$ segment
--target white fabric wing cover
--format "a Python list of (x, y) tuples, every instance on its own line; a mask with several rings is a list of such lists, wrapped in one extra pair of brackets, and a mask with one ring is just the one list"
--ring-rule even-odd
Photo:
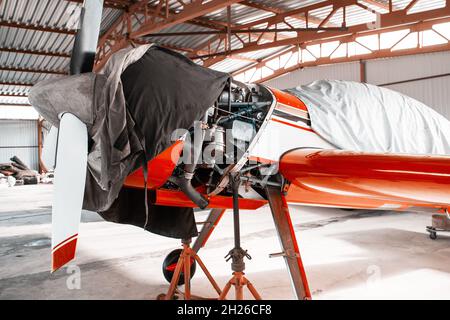
[(310, 84), (287, 90), (302, 100), (307, 106), (311, 120), (313, 130), (339, 149), (369, 152), (383, 152), (417, 154), (438, 154), (443, 155), (450, 154), (450, 121), (422, 103), (409, 97), (394, 91), (368, 84), (354, 82), (333, 80), (320, 80)]

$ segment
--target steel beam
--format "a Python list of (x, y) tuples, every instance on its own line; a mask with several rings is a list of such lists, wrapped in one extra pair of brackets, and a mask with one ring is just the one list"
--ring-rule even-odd
[(348, 6), (355, 5), (359, 0), (344, 0), (336, 1), (332, 0), (328, 0), (317, 3), (281, 13), (274, 16), (261, 19), (251, 22), (240, 27), (245, 28), (250, 28), (265, 23), (270, 24), (283, 23), (287, 17), (292, 17), (298, 15), (305, 15), (305, 14), (309, 16), (310, 12), (319, 9), (331, 6), (334, 8), (340, 8)]
[(410, 10), (416, 5), (419, 0), (413, 0), (405, 7), (404, 11), (408, 12)]
[[(274, 13), (275, 14), (282, 14), (287, 12), (288, 11), (281, 8), (271, 6), (261, 3), (254, 2), (254, 1), (247, 0), (242, 2), (239, 4), (243, 5), (261, 10)], [(299, 14), (291, 17), (292, 18), (303, 21), (307, 21), (312, 23), (319, 24), (323, 21), (319, 18), (310, 14), (309, 14), (307, 18), (306, 15), (304, 15)], [(335, 25), (330, 23), (327, 25), (332, 26), (337, 26)]]
[(29, 96), (22, 94), (16, 94), (4, 93), (0, 93), (0, 97), (13, 97), (22, 98), (26, 98)]
[(32, 105), (28, 104), (19, 104), (7, 102), (8, 103), (2, 102), (0, 102), (0, 107), (5, 106), (11, 106), (26, 107), (32, 107)]
[[(274, 16), (261, 19), (239, 26), (240, 29), (249, 29), (253, 27), (261, 25), (272, 26), (277, 26), (275, 25), (286, 23), (286, 18), (291, 17), (298, 18), (304, 17), (308, 27), (310, 12), (323, 7), (332, 6), (336, 9), (358, 3), (357, 0), (342, 0), (337, 4), (335, 1), (329, 0), (328, 1), (324, 1), (297, 9), (292, 10), (279, 13)], [(203, 61), (203, 66), (209, 67), (210, 66), (225, 59), (226, 54), (226, 50), (225, 50), (219, 54), (215, 54), (211, 51), (209, 55), (195, 56), (189, 56), (193, 59), (199, 58), (204, 59), (209, 58)], [(274, 42), (283, 40), (288, 41), (295, 38), (301, 38), (298, 34), (297, 37), (278, 37), (276, 36), (266, 44), (270, 44)], [(243, 43), (243, 48), (249, 48), (247, 47), (255, 48), (259, 46), (259, 38), (256, 42), (250, 39), (247, 43)], [(215, 41), (219, 41), (225, 37), (222, 35), (212, 40)], [(316, 19), (315, 23), (319, 24), (323, 22), (323, 18), (318, 21)], [(199, 49), (204, 49), (204, 46), (199, 47)], [(320, 32), (321, 36), (323, 36), (324, 32)], [(253, 49), (248, 51), (254, 51), (259, 49)], [(314, 35), (314, 32), (310, 33)]]
[(12, 82), (0, 81), (0, 85), (5, 85), (18, 86), (22, 86), (31, 87), (35, 84), (30, 83), (16, 82)]
[(69, 58), (70, 58), (70, 54), (57, 52), (39, 51), (27, 49), (4, 48), (3, 48), (0, 48), (0, 52), (18, 53), (21, 54), (40, 55), (56, 57)]
[(68, 73), (67, 71), (59, 70), (53, 70), (39, 69), (27, 68), (15, 67), (11, 67), (1, 66), (0, 69), (0, 71), (22, 72), (35, 73), (47, 74), (62, 75), (67, 75)]
[[(301, 68), (314, 67), (324, 65), (334, 64), (341, 63), (345, 63), (377, 59), (398, 57), (419, 54), (432, 53), (437, 52), (450, 51), (450, 42), (449, 44), (426, 47), (418, 49), (407, 49), (395, 51), (385, 50), (381, 50), (370, 54), (362, 55), (358, 55), (351, 57), (330, 59), (329, 57), (325, 58), (321, 58), (315, 61), (309, 62), (299, 63), (292, 66), (288, 68), (279, 69), (269, 76), (253, 81), (252, 82), (258, 83), (262, 83), (269, 80), (273, 79)], [(236, 72), (236, 76), (242, 72)]]
[[(289, 46), (301, 44), (308, 44), (316, 40), (325, 39), (332, 41), (343, 36), (342, 31), (331, 31), (326, 33), (318, 32), (305, 33), (301, 36), (265, 43), (250, 43), (238, 49), (213, 53), (205, 56), (197, 56), (191, 58), (204, 58), (221, 56), (225, 56), (229, 54), (238, 54), (277, 47)], [(380, 25), (382, 29), (401, 25), (406, 28), (411, 24), (421, 21), (446, 17), (450, 17), (450, 7), (446, 7), (413, 14), (408, 14), (404, 11), (395, 11), (391, 13), (380, 15)], [(367, 24), (362, 24), (349, 27), (347, 32), (343, 33), (349, 35), (357, 33), (362, 34), (373, 31), (373, 28)]]
[(131, 32), (130, 37), (133, 38), (144, 36), (147, 34), (156, 32), (174, 25), (182, 23), (192, 19), (196, 18), (223, 8), (235, 3), (242, 1), (243, 0), (212, 0), (208, 2), (204, 2), (203, 0), (193, 0), (192, 3), (185, 5), (183, 10), (179, 13), (169, 16), (165, 21), (154, 23), (144, 24), (140, 26), (138, 30)]
[(242, 5), (260, 10), (270, 12), (277, 14), (283, 13), (284, 11), (283, 9), (265, 4), (266, 3), (260, 3), (253, 1), (249, 0), (245, 0), (240, 3)]
[[(147, 1), (128, 2), (120, 0), (114, 1), (105, 1), (110, 4), (114, 2), (124, 6), (124, 13), (100, 39), (97, 54), (96, 70), (100, 69), (112, 53), (149, 34), (153, 37), (171, 36), (168, 34), (154, 34), (159, 31), (179, 23), (192, 23), (204, 26), (216, 31), (203, 33), (210, 34), (221, 33), (196, 48), (173, 48), (173, 49), (187, 52), (190, 58), (203, 59), (203, 66), (210, 66), (230, 56), (237, 57), (243, 53), (277, 47), (302, 45), (306, 45), (322, 39), (331, 39), (340, 37), (343, 33), (339, 31), (298, 33), (296, 37), (289, 37), (269, 30), (259, 35), (250, 33), (245, 41), (237, 30), (249, 29), (256, 26), (265, 25), (265, 29), (284, 23), (287, 17), (298, 19), (324, 26), (329, 25), (329, 20), (338, 9), (361, 4), (356, 0), (345, 0), (339, 1), (329, 0), (292, 10), (286, 11), (282, 9), (249, 0), (234, 1), (226, 0), (214, 0), (207, 2), (196, 0), (184, 5), (183, 9), (178, 13), (165, 6), (166, 2), (162, 0), (155, 5), (148, 5)], [(200, 17), (204, 14), (237, 2), (243, 5), (274, 13), (274, 16), (261, 19), (242, 25), (232, 25), (231, 33), (242, 42), (242, 47), (229, 50), (225, 46), (228, 33), (226, 29), (227, 22), (211, 21)], [(393, 11), (392, 0), (384, 4), (375, 0), (369, 0), (365, 2), (389, 11), (389, 13), (382, 15), (381, 27), (386, 28), (399, 24), (405, 24), (450, 14), (448, 2), (445, 8), (407, 15), (406, 11), (414, 6), (416, 0), (412, 0), (404, 10)], [(311, 15), (311, 11), (332, 5), (332, 10), (326, 19), (319, 19)], [(351, 26), (347, 32), (348, 36), (370, 30), (370, 26), (365, 25)], [(138, 26), (135, 30), (131, 30), (132, 21), (137, 20), (137, 13), (145, 16), (144, 21), (138, 21)], [(269, 40), (264, 43), (259, 43), (260, 39)], [(195, 35), (189, 32), (183, 35)], [(276, 33), (274, 37), (269, 33)]]
[[(135, 39), (156, 32), (174, 25), (190, 21), (208, 13), (225, 7), (243, 0), (214, 0), (207, 2), (203, 0), (197, 0), (185, 5), (183, 9), (178, 13), (174, 13), (167, 8), (164, 15), (162, 7), (163, 0), (160, 0), (159, 6), (153, 7), (149, 7), (147, 1), (139, 1), (129, 6), (126, 13), (124, 12), (104, 35), (100, 38), (97, 53), (97, 62), (94, 70), (98, 70), (104, 65), (111, 54), (124, 47)], [(139, 26), (136, 30), (132, 30), (132, 20), (136, 13), (143, 14), (145, 18), (143, 22), (140, 22)]]
[(176, 45), (166, 44), (165, 43), (151, 42), (150, 40), (146, 40), (135, 39), (133, 42), (140, 45), (152, 43), (158, 44), (159, 46), (164, 47), (168, 49), (184, 52), (190, 53), (194, 52), (194, 49), (192, 48)]
[(53, 27), (44, 26), (28, 24), (16, 22), (2, 21), (0, 21), (0, 26), (3, 27), (15, 28), (22, 29), (38, 31), (55, 33), (69, 35), (75, 35), (76, 31), (74, 30), (64, 29)]
[[(123, 15), (132, 14), (132, 9), (136, 2), (129, 1), (125, 0), (112, 0), (110, 1), (105, 1), (104, 6), (106, 8), (110, 8), (119, 9), (124, 11)], [(223, 22), (219, 21), (212, 20), (199, 18), (196, 18), (185, 22), (190, 24), (213, 29), (220, 29), (224, 27)], [(177, 13), (174, 10), (167, 8), (167, 10), (159, 10), (158, 16), (165, 19), (166, 14), (162, 11), (166, 11), (169, 14), (173, 14)], [(152, 14), (156, 14), (157, 7), (153, 5), (148, 5), (147, 13)], [(82, 3), (84, 0), (65, 0), (71, 2)]]
[(390, 8), (389, 3), (382, 3), (376, 0), (365, 0), (363, 1), (374, 6), (380, 9), (386, 10), (390, 12), (391, 12)]
[[(104, 3), (104, 7), (107, 8), (117, 9), (126, 10), (130, 3), (130, 1), (128, 0), (105, 0)], [(83, 0), (66, 0), (64, 1), (71, 2), (82, 4), (85, 1)]]
[[(115, 51), (125, 46), (131, 42), (135, 42), (137, 38), (131, 32), (128, 28), (135, 13), (139, 12), (149, 16), (157, 16), (165, 21), (167, 20), (166, 16), (175, 16), (179, 15), (171, 10), (166, 10), (166, 15), (162, 12), (165, 10), (160, 10), (155, 6), (148, 5), (147, 7), (143, 7), (142, 3), (138, 2), (130, 5), (124, 13), (116, 21), (102, 36), (100, 39), (98, 49), (98, 65), (95, 66), (98, 71), (104, 64), (106, 59)], [(198, 25), (216, 30), (223, 30), (227, 25), (227, 23), (218, 21), (203, 19), (199, 17), (185, 21), (187, 23)], [(205, 54), (204, 50), (197, 48), (190, 48), (187, 52), (191, 52), (195, 55), (201, 54)], [(263, 34), (260, 38), (272, 41), (274, 39), (269, 35)], [(278, 39), (283, 39), (287, 36), (278, 35)], [(239, 28), (240, 26), (232, 24), (232, 28)], [(258, 37), (252, 34), (252, 38)]]
[(246, 34), (250, 33), (255, 34), (267, 33), (290, 32), (302, 32), (325, 31), (346, 31), (348, 28), (340, 27), (318, 27), (316, 28), (313, 27), (309, 28), (285, 28), (275, 29), (265, 28), (249, 29), (251, 30), (241, 29), (220, 30), (198, 31), (182, 32), (154, 33), (146, 35), (146, 37), (162, 37), (185, 36), (207, 35), (226, 34), (230, 33), (234, 35), (237, 34)]
[[(154, 42), (157, 44), (162, 47), (168, 48), (169, 49), (188, 53), (207, 54), (207, 52), (203, 51), (196, 51), (195, 53), (195, 49), (184, 47), (179, 46), (177, 45), (173, 45)], [(233, 55), (235, 56), (228, 56), (227, 58), (231, 59), (245, 61), (255, 63), (259, 61), (256, 59), (252, 59), (237, 55)], [(141, 45), (150, 43), (152, 42), (148, 41), (134, 40), (133, 42)]]
[[(450, 42), (445, 44), (408, 49), (398, 50), (391, 51), (392, 47), (381, 50), (374, 50), (370, 53), (348, 57), (337, 58), (325, 57), (320, 57), (314, 61), (304, 62), (299, 62), (289, 67), (285, 67), (281, 66), (270, 75), (260, 79), (256, 79), (255, 82), (264, 82), (301, 68), (337, 63), (352, 62), (363, 60), (394, 57), (424, 53), (438, 52), (450, 50)], [(332, 39), (322, 39), (302, 44), (301, 47), (304, 48), (308, 45), (316, 45), (332, 41), (338, 41), (342, 44), (353, 42), (360, 36), (373, 35), (378, 35), (384, 32), (390, 32), (404, 29), (408, 29), (412, 32), (418, 32), (432, 29), (433, 24), (450, 22), (450, 17), (423, 22), (419, 22), (405, 26), (397, 26), (381, 30), (373, 30), (369, 32), (350, 34), (352, 35), (346, 35)], [(257, 63), (248, 66), (233, 73), (234, 77), (238, 75), (255, 68), (258, 70), (266, 66), (269, 62), (279, 58), (285, 54), (294, 53), (300, 49), (297, 47), (293, 47), (261, 60)]]

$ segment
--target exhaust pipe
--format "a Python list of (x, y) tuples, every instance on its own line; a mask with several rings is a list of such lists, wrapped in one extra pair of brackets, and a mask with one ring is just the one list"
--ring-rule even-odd
[(192, 180), (188, 179), (184, 176), (179, 176), (181, 177), (174, 177), (169, 180), (179, 186), (182, 192), (188, 196), (190, 200), (194, 202), (199, 208), (204, 209), (208, 206), (209, 202), (209, 201), (192, 186), (191, 181)]
[[(177, 177), (171, 177), (169, 180), (177, 185), (181, 190), (185, 194), (200, 208), (203, 209), (207, 207), (210, 202), (192, 186), (192, 179), (194, 175), (195, 170), (199, 161), (202, 150), (203, 142), (205, 138), (205, 129), (203, 125), (204, 121), (196, 121), (194, 124), (194, 143), (190, 145), (191, 153), (193, 156), (191, 164), (185, 164), (183, 169), (185, 174)], [(205, 120), (207, 119), (207, 115), (205, 115)]]

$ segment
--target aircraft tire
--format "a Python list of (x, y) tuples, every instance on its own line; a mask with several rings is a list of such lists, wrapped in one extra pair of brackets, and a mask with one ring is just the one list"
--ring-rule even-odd
[[(163, 274), (166, 280), (170, 283), (172, 279), (174, 272), (174, 268), (177, 263), (179, 258), (182, 251), (182, 249), (176, 249), (169, 253), (164, 260), (162, 267)], [(192, 259), (191, 262), (191, 270), (190, 272), (191, 276), (191, 280), (194, 275), (196, 270), (196, 261)], [(181, 272), (178, 283), (179, 286), (184, 284), (184, 272)]]

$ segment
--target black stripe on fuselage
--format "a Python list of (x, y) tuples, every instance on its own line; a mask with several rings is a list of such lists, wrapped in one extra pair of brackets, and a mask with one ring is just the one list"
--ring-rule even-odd
[(276, 109), (273, 111), (273, 115), (277, 116), (281, 118), (295, 122), (301, 122), (309, 126), (311, 126), (311, 121), (307, 119), (284, 112)]

